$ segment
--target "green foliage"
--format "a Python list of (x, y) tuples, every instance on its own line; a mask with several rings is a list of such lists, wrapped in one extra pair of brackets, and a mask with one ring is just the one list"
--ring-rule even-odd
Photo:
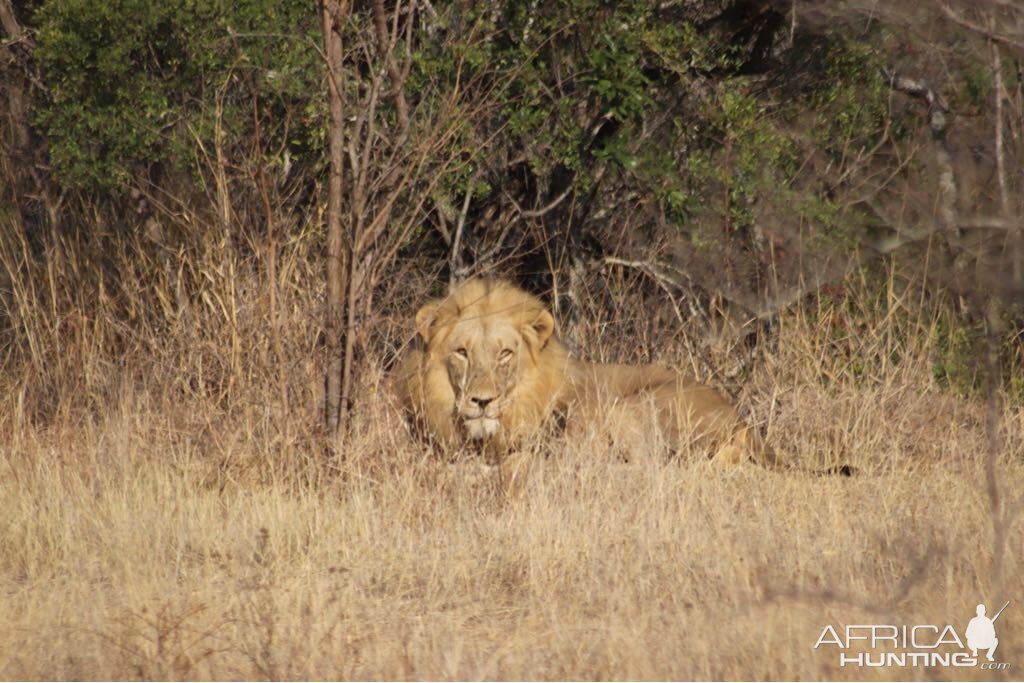
[(933, 371), (936, 380), (962, 394), (969, 395), (976, 395), (981, 391), (984, 367), (981, 362), (984, 357), (979, 354), (984, 352), (985, 337), (983, 324), (979, 322), (972, 324), (960, 322), (952, 324), (944, 320), (936, 329), (936, 343), (938, 350)]
[(598, 108), (606, 116), (621, 120), (635, 119), (654, 103), (646, 91), (650, 82), (641, 69), (643, 45), (639, 36), (629, 29), (628, 25), (624, 28), (613, 19), (608, 19), (601, 28), (594, 43), (588, 47), (585, 65), (580, 80), (587, 88), (589, 97), (598, 104)]
[(863, 234), (869, 222), (869, 217), (854, 207), (820, 196), (793, 197), (793, 205), (800, 217), (808, 224), (816, 226), (818, 230), (809, 238), (809, 246), (813, 248), (819, 246), (824, 249), (835, 248), (850, 251), (857, 249), (858, 236)]
[[(821, 234), (843, 241), (859, 227), (856, 216), (815, 196), (799, 196), (792, 189), (808, 144), (818, 145), (839, 160), (848, 149), (874, 141), (885, 122), (887, 86), (871, 45), (847, 39), (840, 30), (804, 41), (791, 51), (804, 73), (796, 98), (753, 78), (734, 74), (744, 59), (739, 47), (683, 18), (666, 21), (650, 3), (571, 0), (543, 3), (513, 0), (498, 17), (489, 6), (436, 2), (438, 40), (419, 37), (398, 50), (413, 57), (405, 91), (410, 102), (425, 109), (447, 107), (444, 94), (467, 87), (496, 101), (503, 121), (481, 123), (455, 106), (449, 115), (464, 118), (451, 142), (486, 155), (489, 139), (523, 151), (532, 173), (544, 178), (560, 167), (570, 172), (579, 191), (590, 189), (600, 168), (611, 166), (625, 183), (639, 185), (661, 208), (668, 222), (687, 227), (697, 213), (732, 229), (754, 224), (759, 203), (797, 206), (803, 219), (821, 225)], [(234, 4), (211, 0), (46, 0), (35, 14), (41, 60), (51, 99), (37, 114), (37, 123), (46, 133), (54, 166), (64, 184), (107, 192), (125, 188), (132, 176), (160, 165), (187, 169), (200, 179), (216, 139), (242, 145), (254, 135), (254, 109), (266, 121), (260, 146), (314, 164), (322, 163), (323, 127), (318, 17), (312, 7), (280, 0), (245, 0)], [(482, 157), (457, 167), (441, 181), (441, 194), (461, 194), (481, 166)], [(809, 132), (794, 117), (808, 110), (816, 113)], [(599, 139), (593, 135), (603, 122), (611, 123)]]
[(995, 343), (1000, 385), (1007, 393), (1012, 404), (1019, 405), (1024, 402), (1024, 373), (1020, 372), (1024, 364), (1024, 348), (1020, 342), (1022, 332), (1019, 328), (1019, 311), (1016, 317), (1010, 309), (1004, 307), (1000, 312), (1001, 323), (1006, 331), (1000, 338), (990, 341), (984, 322), (959, 319), (942, 319), (935, 327), (935, 344), (937, 351), (933, 369), (934, 376), (937, 381), (962, 396), (981, 398), (986, 395), (988, 385), (986, 361), (991, 345)]
[(993, 87), (993, 72), (990, 64), (977, 61), (972, 61), (963, 69), (957, 72), (962, 84), (954, 92), (953, 106), (960, 105), (960, 109), (976, 111), (982, 110), (991, 103)]
[(315, 149), (317, 137), (310, 129), (320, 124), (305, 105), (318, 94), (322, 69), (311, 41), (318, 41), (316, 16), (305, 6), (280, 0), (244, 0), (229, 4), (214, 0), (47, 0), (32, 18), (38, 29), (38, 56), (49, 88), (49, 102), (37, 112), (37, 123), (49, 138), (51, 159), (60, 179), (67, 185), (102, 191), (121, 190), (133, 173), (145, 170), (156, 162), (196, 164), (195, 147), (209, 144), (218, 125), (226, 132), (226, 139), (237, 140), (250, 131), (254, 96), (266, 113), (298, 110), (297, 124), (282, 143), (293, 146), (296, 157)]
[[(513, 0), (497, 16), (491, 6), (435, 1), (434, 37), (400, 38), (399, 55), (411, 54), (411, 69), (405, 85), (408, 101), (422, 111), (443, 111), (454, 124), (451, 141), (470, 156), (440, 179), (440, 196), (463, 195), (473, 182), (473, 196), (483, 197), (485, 158), (499, 144), (522, 155), (541, 185), (557, 168), (569, 172), (578, 191), (589, 191), (601, 169), (614, 169), (618, 179), (657, 203), (668, 222), (685, 229), (695, 239), (714, 240), (756, 222), (760, 206), (780, 206), (816, 229), (816, 238), (831, 246), (850, 246), (866, 220), (827, 195), (814, 178), (800, 177), (803, 159), (820, 149), (838, 165), (877, 139), (887, 120), (887, 86), (873, 41), (850, 39), (841, 28), (798, 38), (775, 68), (791, 76), (766, 80), (737, 73), (745, 58), (741, 47), (683, 15), (666, 20), (654, 4), (639, 1), (563, 0), (547, 3)], [(36, 119), (48, 137), (53, 164), (65, 184), (102, 191), (119, 191), (137, 174), (159, 165), (186, 168), (202, 179), (215, 139), (238, 145), (252, 144), (255, 109), (264, 122), (259, 148), (322, 165), (324, 128), (318, 18), (312, 6), (275, 0), (223, 3), (216, 0), (45, 0), (33, 18), (39, 33), (39, 56), (50, 90), (50, 100)], [(487, 98), (495, 102), (500, 118), (476, 119), (470, 103)], [(365, 31), (368, 18), (357, 12), (347, 31)], [(472, 93), (462, 102), (448, 95), (468, 90)], [(699, 213), (701, 229), (691, 229)]]
[[(696, 244), (712, 245), (756, 223), (765, 208), (812, 228), (812, 246), (851, 248), (867, 223), (863, 215), (834, 199), (801, 168), (809, 153), (825, 153), (838, 165), (877, 138), (886, 122), (888, 90), (873, 42), (851, 39), (840, 29), (799, 38), (775, 68), (792, 74), (769, 79), (739, 74), (745, 50), (722, 33), (705, 29), (694, 9), (667, 20), (656, 6), (644, 1), (562, 0), (547, 3), (513, 0), (497, 15), (491, 5), (433, 2), (432, 34), (401, 35), (397, 54), (412, 57), (405, 96), (424, 121), (442, 118), (452, 126), (448, 142), (464, 159), (441, 175), (435, 195), (443, 205), (469, 193), (483, 203), (501, 178), (486, 177), (497, 148), (523, 158), (534, 179), (530, 187), (548, 187), (554, 173), (568, 175), (579, 193), (591, 191), (600, 175), (659, 207), (667, 224), (676, 226)], [(256, 151), (272, 164), (305, 163), (315, 176), (324, 163), (323, 66), (318, 53), (319, 23), (314, 6), (278, 0), (167, 0), (44, 0), (33, 17), (50, 98), (35, 119), (47, 138), (52, 161), (61, 183), (97, 192), (116, 193), (130, 186), (136, 176), (177, 170), (204, 184), (218, 140), (234, 161)], [(368, 13), (358, 9), (346, 29), (350, 46), (368, 29)], [(476, 103), (493, 102), (493, 113), (480, 118)], [(359, 88), (359, 75), (345, 87)]]
[[(738, 47), (686, 20), (665, 21), (650, 3), (565, 0), (536, 6), (537, 14), (528, 15), (526, 1), (510, 3), (505, 31), (486, 43), (495, 81), (504, 84), (502, 111), (509, 134), (526, 153), (532, 172), (543, 178), (558, 166), (572, 172), (579, 191), (588, 190), (600, 168), (608, 166), (619, 171), (621, 181), (640, 188), (660, 206), (667, 221), (687, 228), (693, 239), (703, 239), (689, 228), (695, 214), (702, 214), (702, 225), (713, 229), (702, 238), (716, 240), (714, 222), (733, 230), (755, 223), (758, 205), (782, 205), (818, 228), (816, 235), (826, 247), (849, 247), (866, 222), (863, 215), (817, 193), (813, 178), (802, 193), (793, 189), (810, 144), (843, 162), (845, 154), (877, 140), (886, 123), (888, 89), (877, 50), (867, 43), (850, 40), (839, 29), (814, 38), (794, 51), (807, 73), (795, 98), (785, 91), (790, 80), (765, 88), (763, 80), (732, 74), (744, 61)], [(458, 43), (423, 56), (421, 78), (456, 72), (453, 64), (469, 64)], [(593, 141), (591, 137), (603, 122), (615, 122), (612, 133)], [(796, 111), (814, 113), (811, 129), (796, 119)], [(478, 34), (495, 29), (482, 14)], [(652, 126), (652, 122), (667, 118), (669, 125)]]
[(703, 112), (706, 116), (688, 140), (688, 147), (697, 151), (691, 154), (689, 166), (691, 191), (695, 197), (710, 197), (713, 204), (704, 203), (720, 217), (724, 224), (734, 228), (753, 223), (751, 208), (755, 201), (769, 199), (791, 178), (795, 163), (795, 151), (793, 142), (766, 111), (764, 106), (749, 94), (746, 83), (742, 80), (721, 84)]
[(841, 154), (844, 147), (874, 145), (885, 126), (888, 115), (889, 86), (885, 78), (880, 54), (868, 44), (852, 41), (840, 34), (831, 34), (819, 48), (821, 52), (823, 87), (813, 90), (806, 102), (817, 114), (817, 140), (835, 154)]

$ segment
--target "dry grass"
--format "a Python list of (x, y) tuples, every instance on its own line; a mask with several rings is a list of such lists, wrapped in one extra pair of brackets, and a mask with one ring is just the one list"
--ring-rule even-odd
[[(315, 297), (301, 292), (318, 274), (300, 272), (301, 254), (283, 260), (280, 289), (290, 363), (283, 393), (256, 285), (212, 256), (192, 266), (208, 277), (211, 294), (176, 303), (169, 295), (164, 329), (139, 327), (137, 345), (105, 352), (95, 337), (110, 321), (83, 321), (64, 313), (60, 330), (29, 326), (31, 362), (7, 373), (0, 413), (0, 678), (467, 678), (938, 678), (1016, 676), (1024, 662), (1024, 596), (1021, 522), (1008, 529), (1005, 560), (995, 567), (993, 520), (985, 484), (985, 407), (942, 390), (931, 378), (932, 322), (909, 315), (905, 299), (892, 293), (836, 324), (837, 309), (804, 311), (784, 319), (774, 348), (758, 358), (739, 399), (779, 450), (810, 466), (843, 459), (863, 471), (851, 479), (768, 472), (751, 466), (724, 473), (699, 462), (617, 461), (597, 444), (555, 442), (536, 462), (521, 489), (510, 493), (471, 466), (439, 463), (410, 440), (379, 365), (366, 371), (346, 461), (326, 461), (316, 443), (316, 355)], [(825, 623), (952, 623), (962, 631), (977, 602), (1013, 601), (1000, 622), (1000, 659), (1013, 663), (1010, 672), (840, 669), (835, 655), (811, 649)], [(1005, 498), (1024, 488), (1024, 415), (1007, 407), (999, 416), (998, 486)], [(617, 336), (592, 329), (587, 336), (607, 340), (595, 353), (614, 353)], [(80, 387), (53, 398), (54, 387), (78, 374)], [(398, 345), (401, 335), (385, 327), (379, 337)], [(661, 355), (681, 366), (690, 362), (678, 351)], [(640, 352), (648, 354), (660, 343), (655, 335)]]

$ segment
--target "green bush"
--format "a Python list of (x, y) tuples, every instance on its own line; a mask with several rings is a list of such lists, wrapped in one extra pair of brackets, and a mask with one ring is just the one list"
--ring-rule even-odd
[(319, 99), (322, 70), (314, 44), (319, 41), (317, 17), (308, 6), (283, 0), (244, 0), (227, 4), (212, 0), (47, 0), (32, 17), (38, 31), (38, 56), (50, 97), (36, 112), (36, 122), (48, 137), (52, 164), (59, 180), (68, 186), (108, 192), (124, 189), (131, 176), (162, 162), (195, 167), (197, 146), (210, 146), (215, 128), (220, 125), (232, 142), (240, 142), (251, 133), (254, 97), (262, 113), (298, 112), (290, 129), (274, 128), (280, 136), (287, 129), (288, 140), (268, 140), (266, 147), (292, 147), (295, 156), (317, 151), (319, 118), (306, 110)]

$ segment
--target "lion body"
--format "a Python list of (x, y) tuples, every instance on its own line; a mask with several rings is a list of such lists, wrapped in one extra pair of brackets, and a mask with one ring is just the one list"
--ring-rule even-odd
[(718, 391), (660, 365), (593, 364), (571, 358), (563, 344), (553, 335), (554, 319), (540, 300), (505, 281), (471, 280), (455, 288), (447, 297), (427, 303), (416, 316), (421, 345), (407, 352), (398, 374), (399, 396), (425, 435), (446, 447), (473, 444), (497, 458), (543, 430), (555, 414), (564, 416), (569, 429), (578, 433), (598, 429), (629, 454), (661, 446), (674, 450), (697, 447), (720, 463), (734, 464), (746, 459), (773, 462), (772, 456), (757, 434), (741, 420), (736, 410)]

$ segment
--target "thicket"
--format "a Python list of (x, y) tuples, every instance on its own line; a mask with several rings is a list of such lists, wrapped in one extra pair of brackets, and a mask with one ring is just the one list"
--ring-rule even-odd
[[(1019, 335), (1024, 287), (1022, 201), (1024, 11), (1006, 3), (812, 3), (766, 0), (639, 1), (561, 0), (294, 2), (189, 0), (0, 0), (3, 29), (0, 81), (5, 87), (0, 163), (6, 189), (0, 197), (0, 350), (6, 374), (48, 415), (75, 384), (102, 407), (112, 370), (161, 357), (183, 391), (237, 400), (230, 370), (257, 357), (284, 410), (314, 410), (316, 390), (296, 387), (284, 375), (311, 357), (330, 375), (384, 346), (389, 354), (404, 341), (401, 334), (370, 323), (409, 306), (414, 295), (395, 281), (444, 284), (474, 274), (509, 274), (551, 298), (571, 342), (583, 306), (580, 288), (607, 289), (623, 269), (640, 274), (651, 310), (710, 337), (729, 332), (741, 345), (767, 338), (780, 311), (823, 296), (843, 307), (844, 279), (852, 272), (899, 273), (919, 285), (920, 306), (945, 305), (935, 376), (958, 392), (978, 391), (989, 337), (997, 338), (994, 366), (1019, 397), (1024, 356)], [(74, 356), (91, 350), (107, 360), (95, 378), (77, 376)], [(326, 262), (338, 264), (343, 278), (333, 291), (323, 276)], [(179, 356), (161, 356), (160, 339), (184, 339)], [(325, 237), (333, 214), (342, 240), (332, 252)]]

